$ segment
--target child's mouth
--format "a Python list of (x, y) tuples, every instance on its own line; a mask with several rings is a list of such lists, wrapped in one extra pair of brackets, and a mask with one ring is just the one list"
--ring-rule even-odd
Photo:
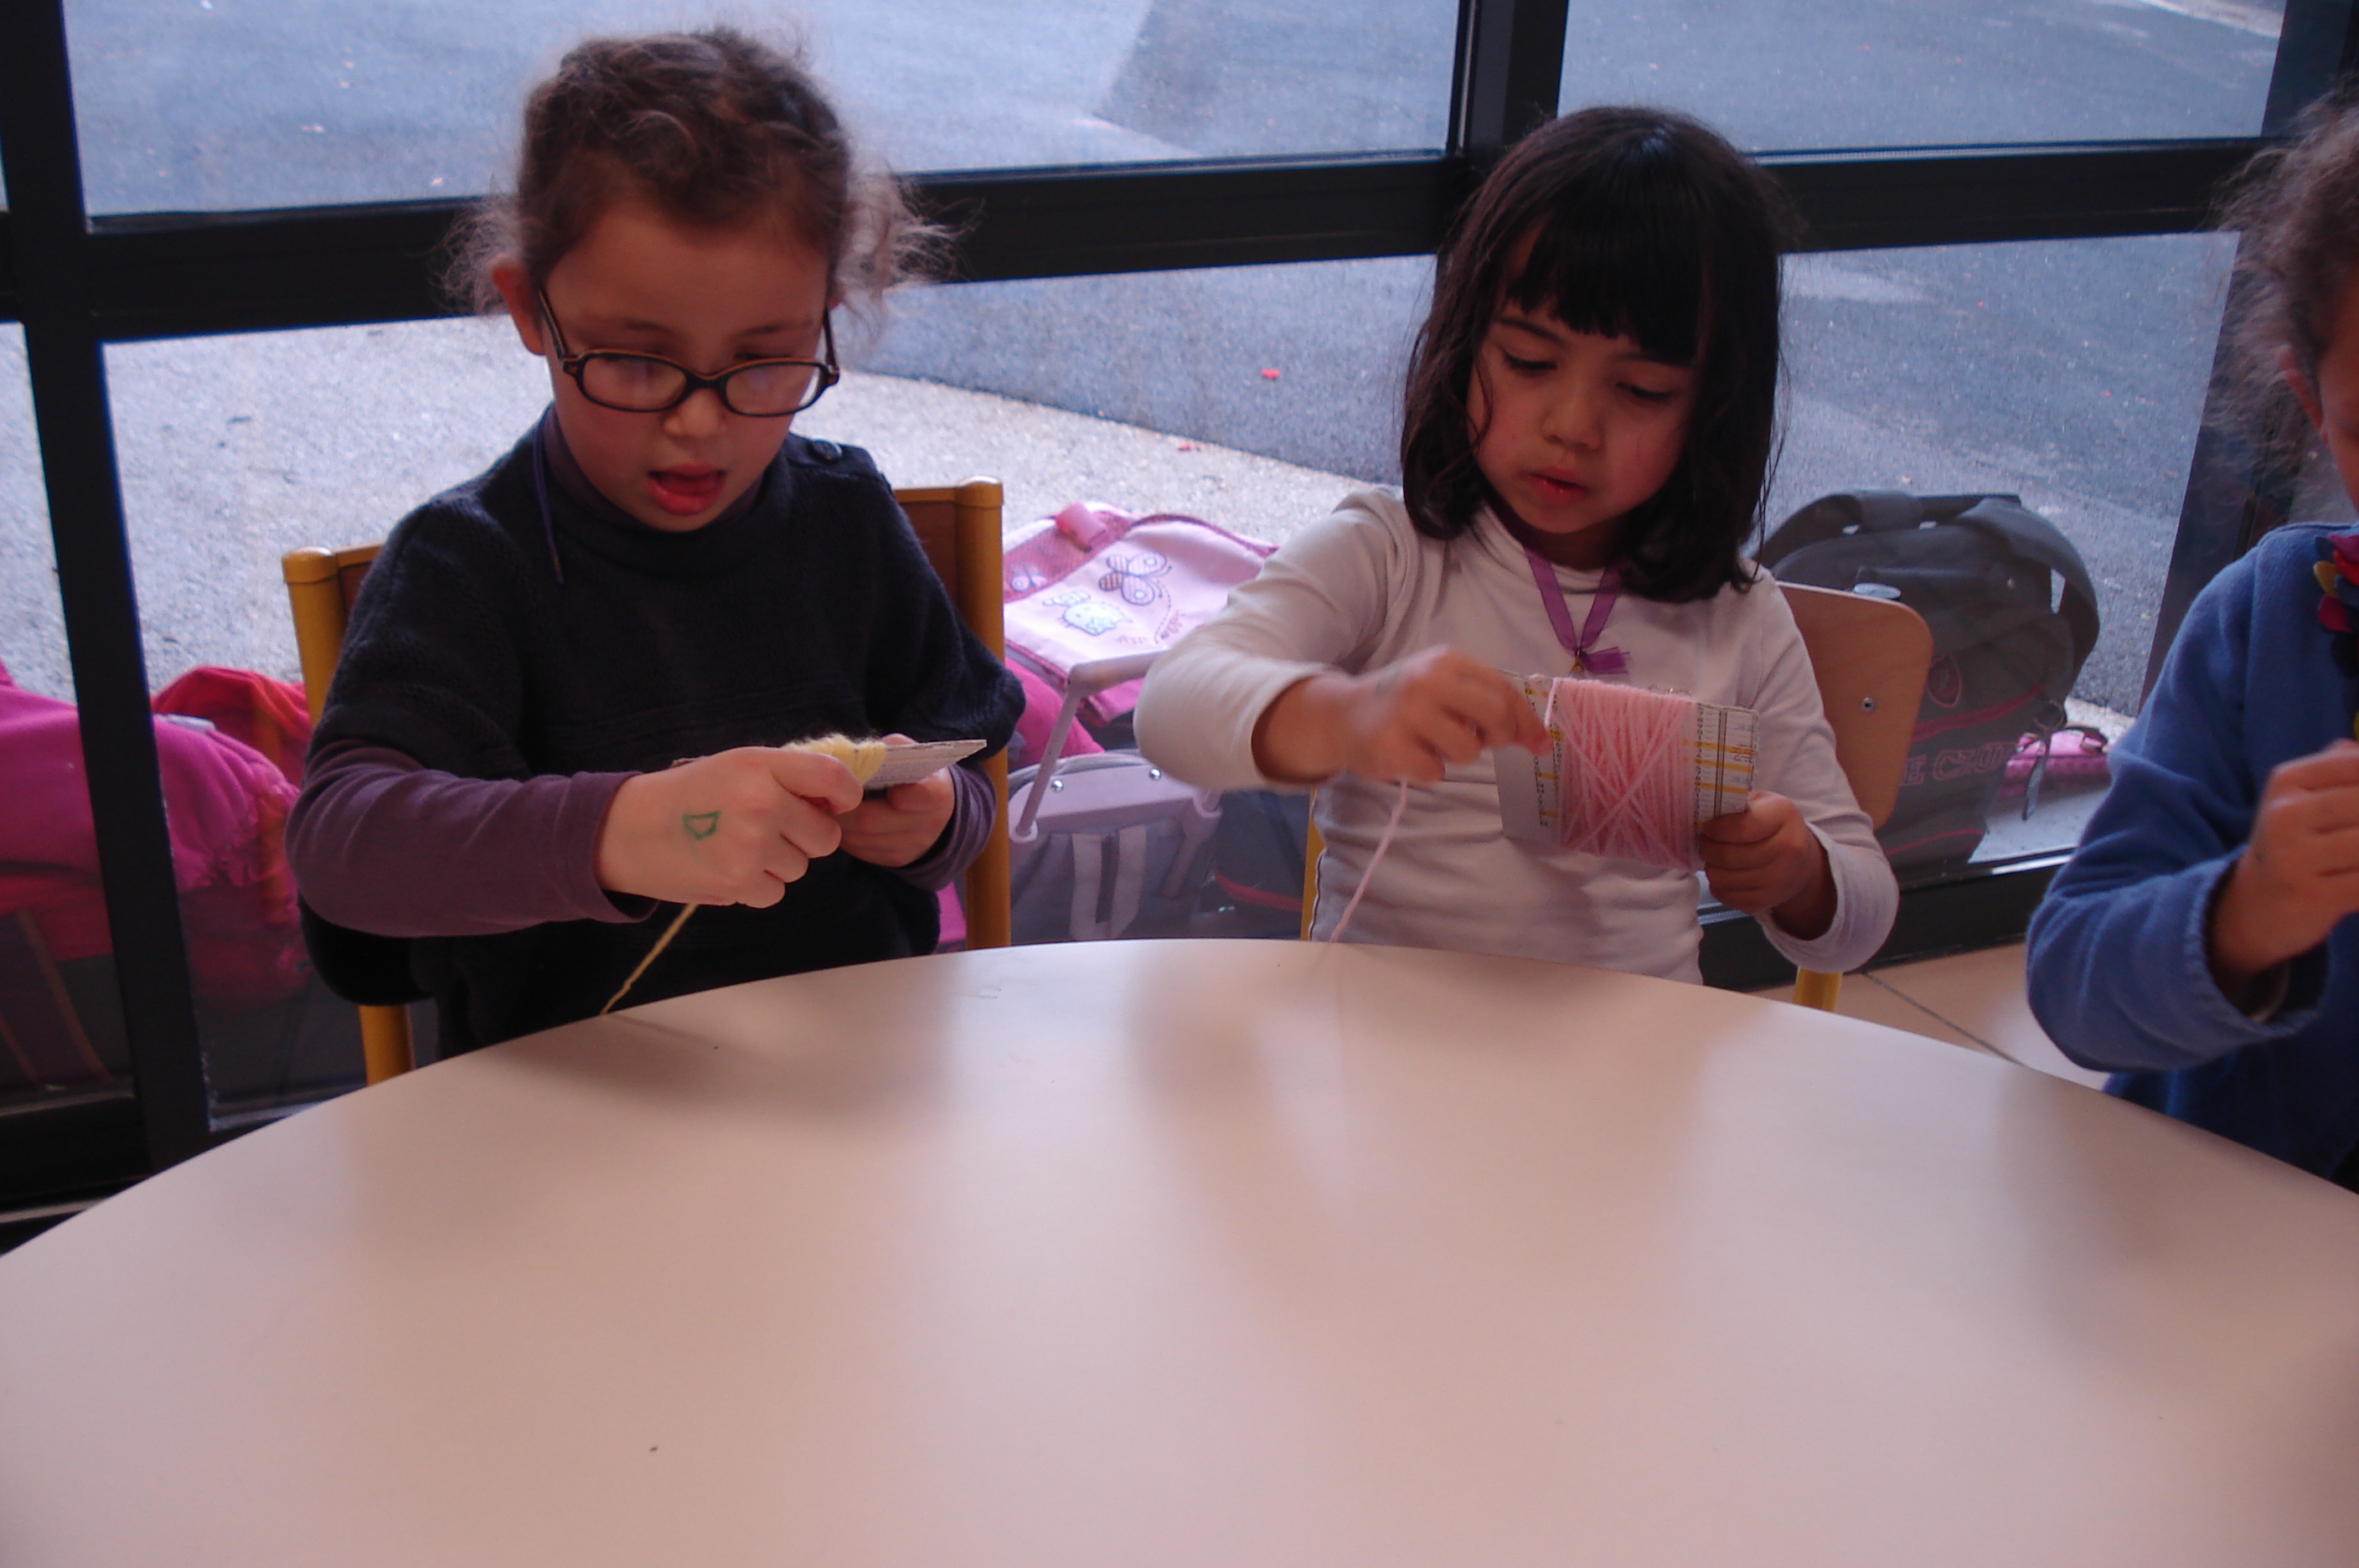
[(651, 497), (661, 509), (675, 516), (690, 516), (709, 508), (719, 496), (725, 471), (707, 465), (681, 465), (648, 473), (648, 487)]
[(1532, 474), (1529, 479), (1541, 500), (1560, 504), (1567, 504), (1580, 499), (1587, 495), (1588, 487), (1575, 480), (1552, 476), (1545, 474)]

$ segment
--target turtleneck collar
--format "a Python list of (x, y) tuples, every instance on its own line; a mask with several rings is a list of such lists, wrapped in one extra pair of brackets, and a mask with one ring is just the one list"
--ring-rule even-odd
[(635, 518), (599, 491), (590, 481), (568, 447), (552, 405), (545, 413), (535, 433), (551, 480), (549, 501), (553, 528), (562, 542), (581, 545), (602, 556), (638, 571), (677, 575), (706, 575), (734, 569), (759, 543), (760, 524), (748, 517), (768, 497), (782, 497), (790, 480), (784, 463), (776, 458), (759, 479), (714, 518), (690, 530), (661, 530)]

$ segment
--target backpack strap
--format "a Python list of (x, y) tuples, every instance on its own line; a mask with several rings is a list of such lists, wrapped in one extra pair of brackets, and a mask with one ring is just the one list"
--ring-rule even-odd
[(2082, 555), (2052, 523), (2023, 507), (2017, 497), (1996, 495), (1973, 498), (1978, 503), (1950, 520), (1989, 533), (2012, 552), (2054, 572), (2064, 586), (2059, 607), (2071, 631), (2075, 647), (2074, 668), (2076, 674), (2093, 650), (2100, 633), (2100, 615), (2092, 581)]
[(1766, 568), (1805, 547), (1848, 534), (1907, 531), (1929, 522), (1948, 522), (1985, 500), (1997, 499), (2019, 503), (2017, 497), (1984, 494), (1927, 495), (1887, 490), (1864, 490), (1826, 495), (1799, 509), (1767, 538), (1756, 560)]

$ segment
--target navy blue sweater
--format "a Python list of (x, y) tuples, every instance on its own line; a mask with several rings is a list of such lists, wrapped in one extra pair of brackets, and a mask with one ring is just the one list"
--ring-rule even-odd
[(2329, 529), (2306, 525), (2277, 529), (2207, 586), (2189, 613), (2136, 728), (2113, 753), (2114, 782), (2031, 923), (2028, 999), (2044, 1029), (2068, 1055), (2085, 1065), (2117, 1070), (2112, 1092), (2324, 1175), (2359, 1147), (2359, 916), (2340, 921), (2325, 943), (2290, 964), (2284, 1002), (2264, 1021), (2245, 1016), (2221, 991), (2207, 968), (2206, 931), (2212, 898), (2249, 835), (2258, 801), (2273, 768), (2352, 735), (2359, 686), (2335, 664), (2332, 636), (2319, 624), (2314, 545)]
[[(546, 523), (529, 437), (483, 475), (422, 506), (394, 530), (364, 583), (313, 752), (380, 746), (460, 779), (513, 780), (638, 774), (739, 746), (775, 745), (830, 732), (1006, 741), (1021, 700), (1014, 680), (963, 627), (883, 480), (862, 452), (789, 437), (744, 510), (687, 533), (660, 532), (548, 485)], [(445, 1053), (592, 1015), (653, 943), (650, 925), (614, 919), (549, 921), (495, 934), (388, 938), (351, 931), (309, 916), (313, 958), (331, 985), (359, 1001), (429, 994), (439, 1003)], [(840, 853), (819, 861), (769, 909), (723, 906), (700, 910), (630, 995), (635, 1003), (755, 978), (931, 951), (938, 934), (935, 898), (903, 876)]]

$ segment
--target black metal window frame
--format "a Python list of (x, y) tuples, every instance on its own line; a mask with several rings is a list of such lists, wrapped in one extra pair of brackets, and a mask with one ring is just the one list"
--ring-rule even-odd
[[(103, 350), (114, 341), (420, 319), (447, 313), (431, 261), (462, 203), (450, 200), (196, 214), (88, 215), (84, 208), (62, 0), (0, 0), (9, 47), (0, 53), (0, 146), (10, 210), (0, 216), (0, 319), (21, 321), (132, 1065), (132, 1087), (0, 1111), (0, 1246), (13, 1209), (25, 1225), (223, 1139), (211, 1118), (161, 800), (131, 557), (113, 443)], [(1569, 0), (1461, 0), (1447, 147), (1430, 151), (921, 174), (912, 180), (921, 205), (961, 226), (955, 280), (977, 281), (1429, 254), (1479, 172), (1520, 132), (1556, 113)], [(1809, 227), (1804, 249), (1829, 251), (2170, 234), (2204, 227), (2220, 181), (2359, 60), (2359, 0), (2288, 0), (2259, 137), (1765, 153), (1760, 159), (1791, 189)], [(2203, 436), (2159, 615), (2158, 650), (2201, 583), (2240, 551), (2289, 489), (2289, 475), (2254, 473), (2239, 450)], [(1906, 895), (1891, 953), (1989, 944), (2019, 934), (2060, 855), (1984, 866)], [(1725, 985), (1774, 978), (1777, 963), (1746, 920), (1707, 929), (1706, 975)]]

